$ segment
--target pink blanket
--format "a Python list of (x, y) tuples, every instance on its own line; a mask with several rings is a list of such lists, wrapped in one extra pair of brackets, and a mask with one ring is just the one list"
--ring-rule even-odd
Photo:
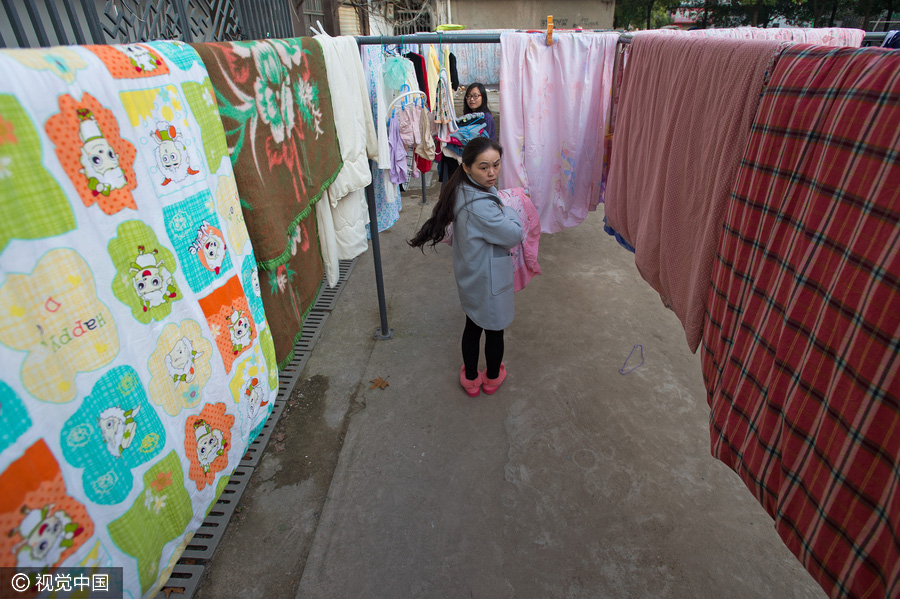
[(606, 214), (609, 224), (635, 248), (635, 261), (640, 273), (682, 321), (690, 349), (695, 352), (700, 341), (713, 262), (728, 199), (757, 108), (767, 68), (771, 66), (781, 43), (774, 41), (661, 36), (637, 36), (632, 43), (631, 54), (625, 74), (617, 119), (606, 199)]
[(521, 291), (535, 275), (541, 274), (541, 269), (537, 261), (538, 251), (541, 234), (541, 225), (537, 211), (525, 189), (519, 187), (499, 191), (498, 196), (503, 204), (515, 209), (523, 226), (523, 242), (511, 250), (514, 268), (514, 291)]
[(660, 29), (643, 32), (639, 35), (653, 34), (678, 35), (693, 37), (709, 37), (778, 40), (799, 43), (805, 43), (832, 46), (839, 46), (860, 47), (864, 39), (865, 31), (859, 29), (828, 27), (830, 28), (800, 28), (782, 27), (770, 28), (739, 27), (733, 28), (693, 30), (689, 31)]
[(555, 33), (553, 45), (546, 46), (546, 35), (513, 32), (501, 34), (501, 114), (500, 141), (505, 150), (499, 186), (504, 188), (527, 187), (541, 220), (542, 233), (555, 233), (580, 224), (600, 201), (604, 148), (604, 130), (610, 102), (611, 73), (618, 33)]

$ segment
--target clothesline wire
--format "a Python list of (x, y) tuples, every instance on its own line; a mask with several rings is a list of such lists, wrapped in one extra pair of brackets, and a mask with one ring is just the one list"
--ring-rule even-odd
[[(471, 44), (500, 43), (501, 33), (417, 33), (408, 35), (394, 36), (356, 36), (357, 45), (372, 45), (395, 44), (401, 43), (410, 44), (445, 43), (460, 44)], [(865, 32), (863, 44), (882, 43), (886, 35), (886, 32)], [(636, 34), (620, 32), (620, 43), (630, 43)], [(582, 33), (611, 33), (617, 30), (582, 30)]]

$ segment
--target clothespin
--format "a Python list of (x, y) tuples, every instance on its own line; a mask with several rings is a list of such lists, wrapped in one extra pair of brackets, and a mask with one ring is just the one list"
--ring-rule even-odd
[(547, 22), (546, 45), (551, 46), (553, 42), (552, 38), (553, 30), (553, 16), (548, 14), (547, 18)]

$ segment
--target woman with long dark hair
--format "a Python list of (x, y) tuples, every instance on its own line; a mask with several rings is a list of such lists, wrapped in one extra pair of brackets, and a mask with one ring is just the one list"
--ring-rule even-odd
[[(460, 371), (460, 383), (470, 397), (477, 397), (482, 389), (487, 394), (494, 394), (506, 378), (506, 368), (502, 361), (504, 351), (503, 330), (513, 321), (513, 265), (510, 250), (522, 241), (522, 225), (515, 211), (501, 204), (495, 187), (500, 168), (502, 149), (496, 141), (485, 137), (476, 137), (466, 145), (462, 154), (462, 165), (441, 190), (440, 196), (431, 216), (408, 244), (421, 250), (428, 243), (433, 247), (444, 239), (448, 225), (453, 223), (452, 247), (454, 271), (460, 300), (466, 319), (462, 340), (463, 365)], [(479, 372), (478, 367), (482, 330), (485, 336), (486, 371)]]

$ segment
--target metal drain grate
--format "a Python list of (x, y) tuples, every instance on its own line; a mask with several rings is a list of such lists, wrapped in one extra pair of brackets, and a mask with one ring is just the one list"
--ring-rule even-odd
[(243, 466), (238, 466), (230, 477), (219, 499), (210, 511), (181, 556), (180, 561), (189, 560), (209, 560), (224, 535), (227, 525), (232, 517), (242, 495), (246, 489), (254, 469)]
[[(258, 464), (265, 450), (270, 438), (301, 373), (322, 331), (329, 313), (313, 309), (308, 313), (304, 322), (300, 338), (294, 347), (294, 358), (279, 374), (279, 386), (274, 408), (262, 430), (255, 441), (249, 447), (241, 461), (241, 466), (254, 468)], [(348, 261), (346, 274), (354, 261)]]
[(304, 323), (300, 339), (296, 343), (294, 347), (294, 358), (279, 374), (279, 392), (285, 392), (289, 395), (303, 370), (313, 348), (321, 333), (329, 313), (313, 310), (308, 313)]
[(343, 289), (344, 285), (358, 258), (351, 260), (343, 260), (339, 262), (339, 280), (334, 288), (328, 288), (327, 281), (324, 277), (316, 302), (313, 306), (313, 310), (326, 311), (331, 311), (335, 309), (338, 297)]
[[(169, 579), (164, 588), (156, 595), (156, 599), (168, 599), (172, 595), (188, 599), (193, 596), (199, 587), (201, 581), (205, 570), (205, 565), (177, 563), (174, 567)], [(171, 589), (167, 595), (166, 588)]]
[[(312, 308), (304, 321), (301, 336), (294, 348), (294, 358), (279, 374), (279, 381), (274, 408), (256, 439), (251, 444), (223, 490), (222, 494), (205, 518), (176, 565), (166, 586), (184, 590), (178, 595), (184, 599), (191, 599), (199, 586), (205, 569), (205, 565), (190, 563), (195, 560), (202, 562), (210, 560), (222, 538), (255, 468), (261, 459), (290, 396), (323, 329), (330, 311), (334, 309), (337, 298), (355, 264), (355, 260), (340, 261), (340, 276), (338, 284), (332, 290), (324, 283)], [(156, 599), (164, 598), (165, 594), (161, 592)]]
[(255, 468), (258, 464), (262, 457), (277, 423), (283, 413), (289, 393), (280, 391), (274, 404), (273, 410), (256, 439), (250, 445), (241, 460), (240, 466), (248, 468)]

